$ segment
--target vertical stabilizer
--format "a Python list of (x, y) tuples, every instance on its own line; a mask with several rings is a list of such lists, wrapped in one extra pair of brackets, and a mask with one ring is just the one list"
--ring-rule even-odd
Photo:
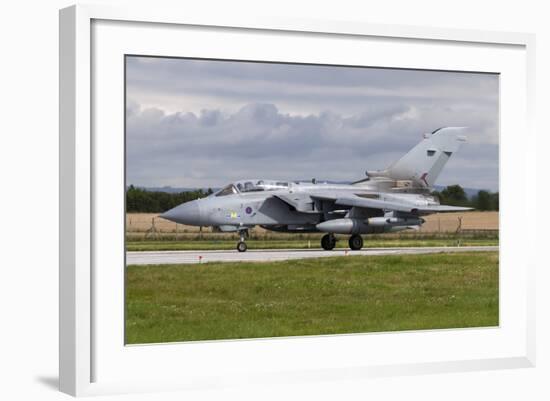
[(457, 151), (466, 140), (466, 138), (463, 133), (467, 127), (445, 127), (436, 130), (429, 134), (425, 134), (424, 139), (406, 154), (384, 171), (374, 172), (373, 176), (384, 176), (396, 180), (409, 180), (413, 182), (415, 186), (428, 187), (432, 187), (440, 174), (443, 168), (453, 153)]

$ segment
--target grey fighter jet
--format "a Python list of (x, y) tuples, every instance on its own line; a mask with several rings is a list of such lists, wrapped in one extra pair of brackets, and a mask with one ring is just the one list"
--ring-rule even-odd
[(292, 182), (262, 179), (250, 179), (234, 182), (205, 198), (184, 203), (164, 213), (160, 217), (181, 224), (199, 226), (212, 226), (223, 232), (237, 232), (241, 235), (236, 249), (243, 253), (247, 248), (248, 229), (258, 225), (271, 231), (296, 233), (325, 232), (320, 245), (326, 250), (334, 249), (336, 241), (334, 234), (349, 234), (349, 247), (353, 250), (360, 250), (364, 244), (361, 234), (392, 232), (410, 228), (417, 229), (425, 222), (422, 216), (442, 212), (466, 211), (471, 208), (440, 205), (438, 199), (430, 195), (432, 186), (448, 160), (466, 139), (462, 134), (464, 127), (445, 127), (424, 135), (423, 140), (402, 157), (384, 170), (366, 171), (366, 178), (349, 184), (336, 184), (316, 182)]

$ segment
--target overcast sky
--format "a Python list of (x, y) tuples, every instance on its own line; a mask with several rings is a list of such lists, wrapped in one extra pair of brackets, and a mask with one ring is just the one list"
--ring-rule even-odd
[(365, 170), (384, 169), (421, 140), (423, 134), (444, 126), (468, 126), (468, 142), (451, 158), (436, 184), (441, 185), (457, 184), (471, 188), (498, 190), (498, 75), (483, 74), (367, 68), (136, 57), (126, 57), (127, 103), (126, 108), (127, 184), (149, 187), (219, 187), (229, 182), (246, 178), (259, 178), (288, 180), (316, 178), (320, 180), (349, 181), (363, 178)]

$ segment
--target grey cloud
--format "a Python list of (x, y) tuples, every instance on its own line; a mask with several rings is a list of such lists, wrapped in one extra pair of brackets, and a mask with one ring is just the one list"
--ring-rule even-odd
[[(422, 132), (430, 131), (441, 125), (440, 116), (447, 113), (436, 106), (411, 113), (411, 109), (405, 105), (372, 108), (359, 115), (345, 117), (333, 112), (325, 112), (317, 115), (297, 116), (281, 113), (274, 104), (248, 104), (233, 114), (227, 115), (218, 110), (204, 110), (198, 115), (191, 113), (165, 114), (162, 110), (151, 108), (137, 111), (134, 106), (127, 118), (127, 141), (128, 183), (147, 186), (169, 185), (176, 186), (219, 186), (229, 181), (249, 177), (292, 179), (312, 177), (340, 181), (361, 178), (365, 169), (383, 168), (420, 141)], [(442, 180), (463, 185), (496, 189), (495, 152), (498, 157), (498, 146), (488, 143), (469, 146), (463, 158), (452, 160)], [(483, 174), (472, 168), (472, 160), (482, 160)], [(468, 121), (479, 125), (483, 130), (483, 122)]]
[(493, 74), (458, 73), (437, 71), (405, 70), (308, 65), (177, 59), (129, 57), (127, 61), (128, 90), (131, 95), (143, 98), (161, 93), (166, 97), (207, 96), (214, 94), (219, 99), (230, 99), (241, 103), (264, 102), (279, 104), (286, 102), (316, 103), (322, 110), (337, 107), (341, 113), (347, 108), (352, 108), (355, 113), (360, 108), (391, 102), (397, 98), (430, 105), (436, 99), (441, 101), (458, 100), (465, 102), (494, 103), (498, 94), (498, 76)]
[[(127, 62), (129, 84), (150, 84), (157, 90), (160, 84), (168, 89), (202, 80), (208, 81), (215, 80), (236, 81), (289, 83), (314, 87), (323, 86), (343, 86), (347, 87), (370, 86), (381, 88), (425, 87), (426, 84), (441, 86), (449, 84), (456, 87), (465, 86), (489, 89), (494, 88), (497, 83), (497, 76), (493, 74), (478, 74), (402, 69), (404, 70), (359, 67), (298, 64), (268, 63), (237, 61), (217, 61), (193, 59), (128, 57)], [(151, 75), (152, 70), (157, 73)]]
[(145, 186), (219, 186), (229, 181), (250, 177), (289, 179), (314, 177), (339, 181), (362, 178), (365, 169), (384, 168), (416, 144), (424, 133), (442, 126), (469, 126), (469, 142), (459, 154), (453, 157), (439, 180), (440, 184), (452, 184), (496, 190), (498, 186), (498, 76), (490, 74), (342, 67), (225, 61), (130, 57), (127, 61), (127, 183)]

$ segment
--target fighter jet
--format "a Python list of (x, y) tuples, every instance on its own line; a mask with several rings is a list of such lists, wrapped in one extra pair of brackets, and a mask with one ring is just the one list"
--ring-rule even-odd
[(336, 243), (335, 234), (349, 234), (349, 247), (353, 250), (360, 250), (363, 246), (362, 234), (393, 232), (410, 228), (417, 229), (425, 222), (422, 217), (434, 213), (464, 211), (472, 208), (441, 205), (436, 197), (431, 195), (433, 185), (452, 154), (457, 151), (466, 139), (462, 134), (464, 127), (444, 127), (424, 135), (423, 140), (385, 170), (366, 171), (366, 177), (350, 184), (337, 184), (313, 181), (309, 182), (257, 179), (246, 179), (229, 184), (216, 192), (204, 198), (186, 202), (164, 213), (160, 217), (181, 224), (197, 226), (211, 226), (222, 232), (238, 232), (240, 238), (236, 248), (241, 253), (247, 250), (246, 240), (250, 229), (257, 226), (277, 232), (298, 233), (325, 232), (320, 242), (323, 249), (332, 250)]

